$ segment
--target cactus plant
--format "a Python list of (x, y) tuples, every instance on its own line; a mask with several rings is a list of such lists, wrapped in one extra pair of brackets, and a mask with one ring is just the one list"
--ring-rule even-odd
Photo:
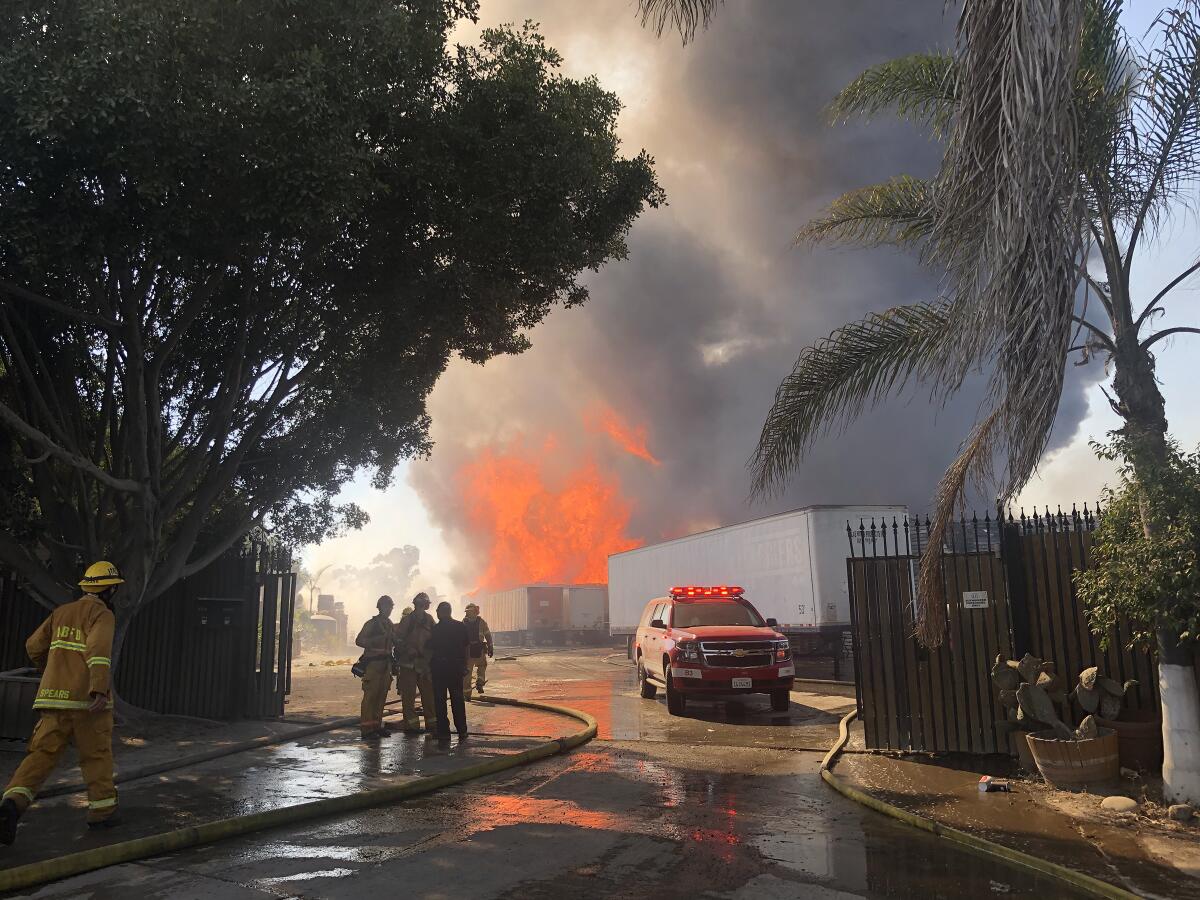
[(1124, 707), (1124, 702), (1131, 689), (1139, 685), (1136, 680), (1131, 679), (1122, 684), (1109, 677), (1101, 676), (1097, 667), (1093, 666), (1085, 669), (1080, 673), (1079, 682), (1071, 694), (1084, 712), (1090, 715), (1098, 714), (1103, 719), (1112, 721), (1118, 719)]
[(1067, 700), (1061, 681), (1052, 664), (1027, 654), (1019, 661), (1005, 659), (1004, 654), (998, 654), (991, 672), (992, 680), (999, 689), (999, 701), (1009, 712), (1006, 719), (996, 723), (1001, 731), (1022, 731), (1026, 732), (1051, 731), (1064, 740), (1074, 739), (1074, 731), (1059, 717), (1055, 707)]

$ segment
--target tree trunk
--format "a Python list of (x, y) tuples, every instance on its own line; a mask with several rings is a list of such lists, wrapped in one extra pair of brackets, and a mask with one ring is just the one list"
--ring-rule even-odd
[[(1180, 643), (1178, 634), (1161, 618), (1155, 624), (1164, 751), (1163, 778), (1167, 801), (1200, 804), (1200, 688), (1195, 675), (1193, 643)], [(1155, 379), (1153, 357), (1140, 347), (1134, 337), (1124, 340), (1118, 339), (1114, 385), (1125, 424), (1123, 432), (1129, 443), (1130, 461), (1138, 484), (1152, 483), (1168, 465), (1167, 424), (1164, 401)], [(1139, 504), (1145, 537), (1152, 542), (1166, 523), (1158, 522), (1144, 494)], [(1176, 602), (1174, 597), (1163, 597), (1158, 604), (1161, 610), (1169, 609)]]

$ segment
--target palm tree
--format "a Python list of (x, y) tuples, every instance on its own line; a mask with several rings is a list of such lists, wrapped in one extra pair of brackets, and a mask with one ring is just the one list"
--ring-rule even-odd
[[(1165, 405), (1155, 377), (1155, 347), (1171, 334), (1200, 333), (1199, 327), (1150, 328), (1171, 292), (1200, 268), (1198, 260), (1149, 297), (1134, 297), (1130, 277), (1134, 263), (1176, 209), (1192, 200), (1200, 173), (1200, 2), (1187, 0), (1159, 15), (1145, 50), (1137, 49), (1119, 24), (1122, 0), (962, 0), (954, 53), (909, 56), (870, 69), (844, 90), (831, 105), (834, 119), (894, 110), (947, 141), (938, 176), (928, 181), (903, 176), (844, 195), (798, 234), (799, 243), (832, 242), (909, 247), (946, 276), (944, 296), (870, 315), (804, 350), (778, 390), (751, 464), (756, 494), (772, 492), (796, 470), (814, 441), (905, 386), (921, 386), (939, 403), (958, 390), (971, 373), (987, 373), (988, 388), (982, 414), (937, 488), (919, 584), (917, 637), (929, 647), (942, 643), (946, 611), (939, 558), (945, 529), (969, 486), (997, 477), (1001, 502), (1016, 494), (1034, 472), (1052, 431), (1069, 356), (1104, 360), (1112, 373), (1110, 404), (1124, 422), (1117, 444), (1141, 483), (1150, 484), (1171, 462)], [(1200, 695), (1194, 673), (1195, 637), (1182, 637), (1171, 613), (1176, 598), (1163, 597), (1156, 627), (1166, 750), (1164, 777), (1168, 796), (1200, 802)], [(643, 16), (658, 27), (677, 25), (686, 39), (712, 16), (717, 4), (642, 0)], [(1166, 525), (1143, 503), (1143, 527), (1149, 540)]]

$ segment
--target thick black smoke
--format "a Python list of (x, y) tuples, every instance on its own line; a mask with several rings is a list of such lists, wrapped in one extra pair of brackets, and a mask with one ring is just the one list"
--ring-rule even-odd
[[(629, 150), (645, 147), (654, 157), (671, 206), (643, 217), (630, 237), (631, 259), (609, 265), (590, 280), (592, 299), (583, 309), (556, 313), (532, 334), (532, 351), (479, 368), (456, 363), (434, 392), (432, 410), (436, 447), (431, 461), (413, 466), (412, 481), (461, 558), (464, 587), (473, 575), (481, 546), (468, 531), (454, 475), (476, 449), (522, 435), (536, 440), (549, 431), (606, 462), (636, 505), (629, 533), (650, 542), (688, 530), (742, 520), (801, 505), (824, 503), (898, 503), (924, 510), (934, 486), (978, 414), (979, 392), (967, 391), (940, 410), (919, 393), (890, 402), (818, 445), (785, 493), (769, 503), (750, 505), (746, 466), (776, 387), (804, 346), (870, 311), (937, 296), (937, 278), (897, 251), (791, 247), (794, 231), (841, 192), (899, 174), (932, 175), (940, 150), (912, 126), (888, 119), (829, 128), (822, 113), (829, 100), (863, 68), (891, 57), (946, 46), (953, 33), (941, 0), (782, 0), (725, 4), (710, 30), (685, 49), (671, 34), (659, 39), (640, 29), (631, 0), (573, 3), (496, 0), (483, 4), (486, 23), (533, 18), (565, 57), (571, 75), (593, 71), (628, 104), (621, 130)], [(663, 462), (658, 468), (621, 453), (582, 426), (589, 409), (605, 402), (648, 430), (650, 450)], [(1073, 384), (1064, 398), (1055, 442), (1065, 443), (1086, 411), (1082, 384)]]

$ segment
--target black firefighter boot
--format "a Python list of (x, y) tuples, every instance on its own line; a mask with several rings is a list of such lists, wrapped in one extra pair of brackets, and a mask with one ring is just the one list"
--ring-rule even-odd
[(22, 814), (14, 801), (10, 799), (5, 799), (0, 804), (0, 844), (11, 845), (15, 840), (18, 822)]

